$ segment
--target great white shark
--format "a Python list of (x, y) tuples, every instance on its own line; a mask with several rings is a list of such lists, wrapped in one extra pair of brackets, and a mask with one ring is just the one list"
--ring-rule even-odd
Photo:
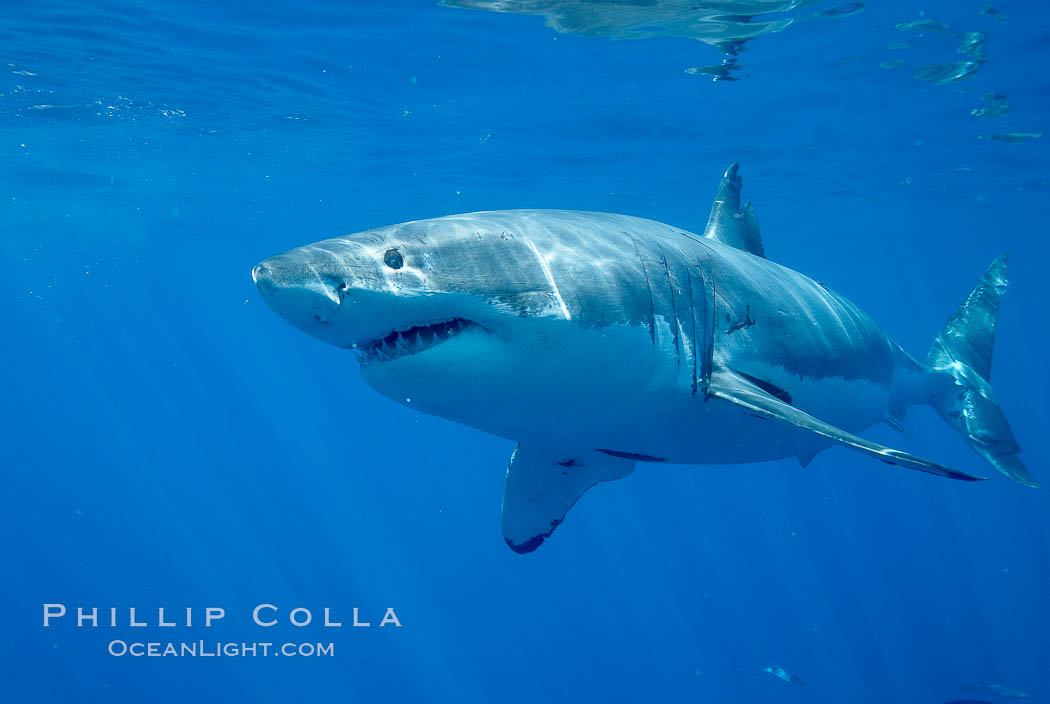
[(265, 302), (287, 322), (316, 338), (356, 353), (364, 380), (380, 393), (411, 408), (517, 441), (505, 478), (501, 528), (508, 546), (520, 553), (534, 551), (562, 521), (567, 511), (590, 486), (629, 475), (637, 463), (738, 464), (796, 457), (804, 465), (832, 444), (844, 445), (889, 464), (962, 480), (979, 478), (855, 434), (879, 422), (897, 423), (909, 405), (930, 404), (994, 468), (1021, 484), (1037, 485), (1019, 457), (1020, 450), (989, 383), (994, 333), (1000, 298), (1007, 284), (1005, 255), (997, 258), (936, 339), (924, 363), (910, 356), (858, 307), (822, 283), (766, 259), (753, 207), (741, 204), (741, 180), (735, 163), (723, 177), (703, 235), (639, 217), (592, 212), (536, 210), (478, 212), (393, 225), (299, 247), (259, 263), (251, 274)]

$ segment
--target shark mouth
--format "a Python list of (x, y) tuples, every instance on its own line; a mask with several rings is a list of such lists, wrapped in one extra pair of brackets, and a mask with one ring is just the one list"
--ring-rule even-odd
[(414, 326), (400, 330), (395, 330), (381, 338), (352, 346), (362, 363), (385, 362), (419, 353), (448, 341), (464, 330), (477, 325), (465, 319), (455, 318), (433, 324)]

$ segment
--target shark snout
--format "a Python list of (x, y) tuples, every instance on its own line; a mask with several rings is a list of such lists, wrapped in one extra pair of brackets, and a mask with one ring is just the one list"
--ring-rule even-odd
[(252, 269), (252, 278), (254, 283), (258, 286), (268, 285), (272, 280), (272, 272), (267, 262), (261, 262)]
[(358, 252), (347, 247), (345, 252), (327, 244), (325, 247), (309, 246), (274, 256), (259, 263), (252, 270), (252, 278), (264, 302), (288, 323), (321, 340), (342, 347), (353, 347), (362, 342), (379, 338), (400, 327), (410, 327), (416, 320), (400, 296), (390, 290), (389, 284), (382, 276), (374, 258), (357, 256)]
[(279, 255), (265, 260), (257, 264), (252, 270), (252, 279), (260, 293), (265, 298), (279, 289), (297, 285), (294, 269), (287, 260), (287, 255)]
[(291, 252), (270, 258), (256, 265), (252, 270), (252, 278), (261, 296), (269, 307), (291, 324), (311, 334), (318, 335), (318, 328), (328, 325), (335, 316), (342, 302), (341, 291), (342, 280), (325, 274), (312, 262)]

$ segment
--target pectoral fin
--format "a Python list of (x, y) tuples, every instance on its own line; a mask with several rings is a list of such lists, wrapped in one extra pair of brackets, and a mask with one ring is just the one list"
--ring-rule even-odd
[(721, 370), (712, 374), (708, 390), (709, 394), (740, 406), (769, 419), (782, 421), (817, 434), (891, 464), (910, 468), (959, 480), (977, 481), (982, 479), (908, 453), (890, 448), (860, 437), (822, 421), (797, 408), (778, 399), (751, 382), (735, 373), (727, 370)]
[(589, 451), (585, 452), (564, 452), (520, 444), (512, 455), (506, 476), (502, 510), (502, 530), (508, 546), (517, 553), (528, 553), (537, 549), (562, 521), (566, 513), (588, 489), (598, 483), (621, 478), (631, 473), (635, 465), (634, 461)]

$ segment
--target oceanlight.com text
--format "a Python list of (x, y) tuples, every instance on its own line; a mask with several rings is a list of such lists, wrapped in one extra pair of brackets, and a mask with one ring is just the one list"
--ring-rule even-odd
[(145, 642), (135, 641), (129, 642), (117, 639), (109, 642), (107, 650), (110, 655), (116, 657), (274, 657), (334, 657), (334, 643), (289, 642), (278, 644), (271, 642), (223, 642), (215, 641)]

